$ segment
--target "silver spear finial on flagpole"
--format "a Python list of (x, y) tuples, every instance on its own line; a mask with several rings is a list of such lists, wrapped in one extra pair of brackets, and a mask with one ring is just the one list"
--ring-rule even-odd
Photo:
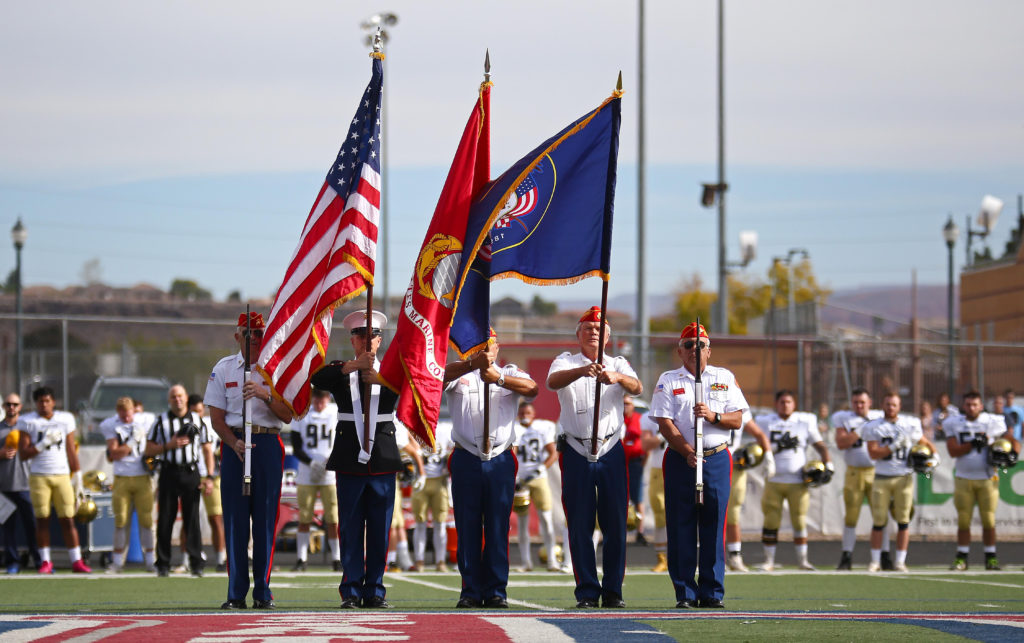
[(484, 82), (490, 82), (490, 76), (491, 78), (490, 70), (489, 49), (490, 48), (486, 49), (484, 67)]

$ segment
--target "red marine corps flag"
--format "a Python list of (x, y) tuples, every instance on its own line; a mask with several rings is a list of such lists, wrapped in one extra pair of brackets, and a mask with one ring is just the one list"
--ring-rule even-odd
[(261, 373), (276, 395), (284, 400), (296, 416), (304, 415), (309, 403), (311, 374), (323, 365), (331, 331), (333, 309), (362, 293), (373, 282), (378, 231), (381, 187), (380, 150), (382, 71), (382, 53), (374, 51), (371, 79), (363, 95), (346, 137), (309, 214), (270, 314), (256, 370)]
[(471, 202), (473, 198), (489, 180), (489, 101), (491, 84), (485, 75), (485, 82), (481, 84), (478, 100), (470, 116), (415, 264), (414, 273), (404, 298), (395, 336), (382, 361), (380, 375), (388, 387), (400, 394), (396, 417), (427, 444), (432, 445), (441, 401), (451, 319)]

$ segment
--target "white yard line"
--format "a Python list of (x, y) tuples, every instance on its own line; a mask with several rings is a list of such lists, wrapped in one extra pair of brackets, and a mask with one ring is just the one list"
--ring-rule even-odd
[[(408, 575), (400, 575), (396, 574), (389, 577), (393, 581), (399, 580), (431, 588), (452, 592), (457, 594), (462, 593), (460, 589), (424, 580), (420, 578), (415, 578)], [(547, 612), (560, 612), (564, 611), (560, 609), (510, 598), (511, 599), (507, 599), (509, 604)]]

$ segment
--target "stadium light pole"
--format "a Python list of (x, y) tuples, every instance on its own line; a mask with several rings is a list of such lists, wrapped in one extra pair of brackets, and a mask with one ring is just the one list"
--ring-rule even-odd
[[(378, 231), (380, 241), (382, 274), (379, 283), (383, 303), (381, 309), (385, 316), (389, 316), (388, 273), (388, 249), (391, 230), (389, 226), (387, 193), (390, 177), (388, 169), (389, 159), (385, 137), (381, 136), (380, 145), (382, 182), (381, 180), (380, 212)], [(375, 34), (379, 28), (381, 41), (385, 45), (389, 39), (389, 32), (384, 28), (395, 26), (398, 21), (398, 16), (390, 12), (383, 12), (372, 15), (360, 23), (361, 29), (367, 32), (363, 42), (372, 49)], [(387, 97), (387, 75), (385, 74), (382, 84), (381, 112), (383, 123), (381, 129), (382, 133), (388, 124), (387, 107), (389, 101)], [(385, 234), (385, 227), (389, 228)]]
[(948, 255), (947, 321), (948, 341), (948, 392), (952, 400), (955, 395), (954, 389), (955, 381), (954, 371), (955, 367), (954, 332), (954, 268), (953, 249), (959, 235), (959, 229), (950, 214), (942, 232), (947, 247)]
[(649, 381), (650, 357), (650, 317), (647, 300), (645, 268), (646, 264), (645, 211), (645, 129), (644, 70), (645, 66), (644, 51), (645, 46), (644, 19), (644, 0), (638, 0), (638, 15), (637, 55), (638, 61), (637, 86), (638, 114), (637, 125), (637, 269), (638, 276), (637, 287), (637, 327), (639, 343), (639, 362), (642, 381)]
[(23, 343), (22, 320), (22, 287), (21, 254), (22, 249), (27, 239), (28, 233), (19, 216), (11, 232), (11, 236), (16, 253), (15, 284), (15, 293), (16, 297), (15, 308), (16, 315), (15, 319), (16, 323), (15, 389), (16, 393), (21, 397), (22, 393), (21, 387)]
[(717, 49), (718, 154), (718, 179), (717, 183), (718, 209), (718, 281), (719, 303), (717, 309), (716, 332), (728, 335), (728, 302), (725, 230), (725, 193), (727, 186), (725, 177), (724, 120), (724, 5), (723, 0), (718, 0), (717, 30), (718, 28)]

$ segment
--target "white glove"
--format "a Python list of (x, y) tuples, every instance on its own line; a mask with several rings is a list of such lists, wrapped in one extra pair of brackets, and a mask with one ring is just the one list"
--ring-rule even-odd
[(310, 468), (312, 476), (317, 479), (323, 478), (326, 472), (326, 459), (322, 456), (316, 456), (311, 459)]
[(420, 491), (424, 488), (426, 481), (426, 476), (421, 474), (413, 481), (412, 485), (412, 489), (417, 492)]
[(899, 439), (893, 442), (893, 451), (902, 450), (908, 452), (913, 445), (913, 443), (910, 438), (910, 437), (904, 434), (901, 434)]
[(146, 436), (146, 430), (141, 426), (136, 425), (133, 429), (131, 435), (131, 440), (137, 444), (141, 444), (144, 440)]
[(765, 452), (764, 461), (764, 465), (765, 469), (764, 473), (766, 482), (776, 475), (776, 463), (772, 451), (769, 450)]
[(72, 486), (75, 493), (76, 497), (81, 497), (84, 495), (83, 480), (81, 471), (77, 471), (72, 474), (71, 479)]
[(42, 449), (46, 449), (53, 445), (58, 444), (63, 436), (63, 434), (59, 429), (51, 428), (45, 433), (40, 445)]

